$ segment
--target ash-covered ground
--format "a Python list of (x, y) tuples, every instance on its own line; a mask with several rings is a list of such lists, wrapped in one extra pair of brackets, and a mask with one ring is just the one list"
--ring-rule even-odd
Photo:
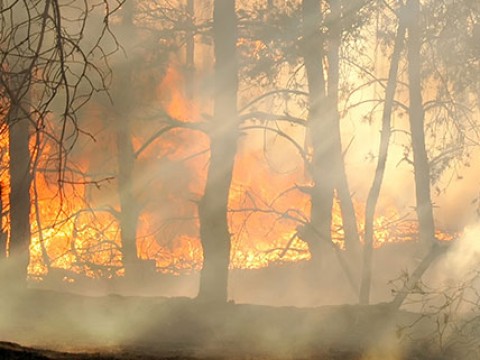
[[(454, 314), (455, 308), (440, 309), (431, 305), (407, 304), (409, 311), (396, 309), (386, 302), (365, 306), (351, 304), (312, 306), (307, 307), (259, 305), (232, 302), (221, 304), (203, 303), (192, 298), (182, 296), (164, 297), (155, 295), (162, 287), (152, 288), (148, 296), (146, 287), (143, 296), (125, 295), (128, 284), (119, 279), (111, 284), (110, 290), (123, 290), (123, 295), (100, 293), (93, 295), (93, 286), (88, 296), (65, 291), (81, 291), (80, 287), (64, 284), (63, 291), (36, 288), (20, 289), (3, 284), (0, 296), (0, 359), (327, 359), (396, 359), (480, 359), (478, 330), (480, 326), (477, 313)], [(300, 291), (300, 287), (292, 287), (293, 278), (282, 278), (281, 274), (295, 274), (291, 266), (286, 268), (272, 268), (234, 275), (246, 281), (251, 277), (260, 279), (258, 284), (252, 284), (251, 292), (260, 296), (258, 303), (268, 301), (256, 285), (266, 286), (266, 281), (276, 279), (277, 295), (286, 292)], [(158, 275), (153, 279), (165, 288), (181, 281), (180, 276), (167, 281), (168, 277)], [(195, 283), (195, 275), (190, 275), (184, 284)], [(285, 295), (278, 303), (286, 302), (289, 297)], [(321, 296), (320, 288), (314, 297)], [(103, 287), (97, 284), (97, 290)]]
[(363, 307), (347, 305), (312, 308), (277, 307), (235, 304), (209, 304), (186, 298), (139, 297), (110, 296), (91, 297), (40, 290), (27, 290), (16, 294), (15, 302), (10, 302), (8, 296), (2, 295), (2, 324), (0, 328), (1, 340), (13, 342), (30, 348), (54, 350), (58, 353), (21, 348), (7, 343), (2, 344), (3, 358), (68, 358), (73, 354), (80, 358), (133, 358), (275, 358), (306, 359), (311, 358), (340, 359), (359, 358), (366, 354), (383, 358), (388, 354), (402, 354), (409, 351), (409, 344), (402, 344), (397, 335), (397, 324), (414, 322), (415, 314), (390, 312), (387, 304)]

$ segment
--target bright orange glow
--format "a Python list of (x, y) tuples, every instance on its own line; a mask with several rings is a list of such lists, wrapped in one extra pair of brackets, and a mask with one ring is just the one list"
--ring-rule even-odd
[[(142, 205), (138, 221), (137, 241), (138, 255), (145, 260), (154, 260), (158, 271), (169, 273), (180, 273), (201, 269), (202, 252), (198, 234), (197, 204), (203, 191), (209, 154), (208, 136), (196, 131), (177, 128), (154, 141), (139, 154), (135, 164), (134, 185), (137, 201)], [(123, 274), (120, 229), (118, 217), (118, 197), (115, 179), (102, 186), (75, 181), (65, 183), (60, 197), (54, 175), (38, 171), (31, 189), (32, 199), (36, 199), (38, 205), (32, 204), (31, 227), (32, 231), (30, 273), (33, 278), (42, 278), (50, 268), (59, 268), (90, 277), (111, 277)], [(231, 268), (251, 269), (266, 267), (274, 263), (305, 261), (311, 258), (306, 243), (296, 237), (296, 227), (308, 219), (310, 197), (296, 186), (306, 182), (302, 165), (287, 173), (274, 171), (264, 156), (263, 149), (252, 149), (241, 143), (235, 166), (229, 204), (230, 210), (229, 219), (232, 237)], [(185, 123), (194, 122), (201, 118), (199, 107), (187, 100), (180, 89), (184, 79), (174, 66), (170, 66), (157, 91), (163, 108), (173, 118)], [(375, 218), (375, 248), (385, 243), (414, 240), (418, 225), (412, 221), (402, 221), (400, 211), (391, 207)], [(2, 202), (8, 204), (8, 135), (5, 130), (0, 137)], [(151, 135), (150, 129), (157, 123), (152, 121), (149, 126), (136, 129), (132, 135), (133, 151), (138, 151)], [(342, 246), (343, 231), (339, 205), (337, 201), (334, 206), (332, 232), (336, 243)], [(76, 168), (86, 173), (94, 166), (101, 166), (102, 162), (89, 156), (75, 156)], [(46, 167), (54, 147), (46, 143), (39, 161), (39, 168)], [(363, 232), (364, 204), (355, 204), (361, 234)], [(114, 138), (106, 137), (104, 150), (114, 159)], [(439, 239), (450, 240), (452, 236), (438, 232)], [(101, 190), (111, 195), (101, 199)], [(8, 218), (3, 218), (3, 225), (8, 228)], [(105, 162), (119, 161), (108, 158)], [(35, 146), (32, 138), (32, 154)]]

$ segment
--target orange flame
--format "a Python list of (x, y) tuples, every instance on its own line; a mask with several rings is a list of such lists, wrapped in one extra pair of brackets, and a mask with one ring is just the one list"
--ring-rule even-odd
[[(186, 129), (173, 129), (153, 142), (138, 156), (135, 168), (135, 181), (139, 203), (145, 204), (139, 216), (137, 238), (139, 258), (154, 260), (159, 271), (174, 273), (201, 269), (202, 253), (198, 234), (197, 203), (203, 190), (208, 160), (208, 139), (206, 135)], [(110, 206), (95, 206), (100, 200), (93, 201), (89, 192), (99, 193), (104, 190), (113, 193), (112, 184), (95, 185), (100, 189), (90, 190), (91, 184), (72, 181), (62, 187), (63, 196), (59, 196), (57, 185), (46, 172), (37, 171), (31, 193), (37, 204), (32, 204), (31, 221), (32, 234), (29, 273), (34, 277), (43, 277), (50, 268), (60, 268), (91, 277), (111, 277), (123, 274), (119, 222), (115, 213), (118, 201), (114, 200)], [(296, 237), (296, 227), (307, 218), (309, 211), (309, 197), (295, 186), (304, 179), (302, 166), (284, 174), (276, 173), (265, 158), (263, 151), (249, 148), (242, 143), (237, 157), (229, 203), (230, 210), (229, 219), (232, 235), (231, 268), (251, 269), (266, 267), (273, 263), (305, 261), (310, 258), (307, 245)], [(172, 118), (185, 122), (193, 122), (200, 118), (199, 107), (185, 98), (181, 89), (184, 79), (174, 66), (170, 66), (157, 91), (163, 107)], [(375, 219), (375, 248), (389, 242), (412, 240), (417, 232), (416, 223), (412, 221), (403, 221), (398, 211), (392, 208)], [(8, 137), (5, 131), (0, 136), (2, 198), (3, 204), (8, 204)], [(338, 202), (334, 207), (332, 231), (337, 242), (341, 245), (342, 221)], [(150, 135), (147, 126), (131, 135), (135, 152), (143, 145)], [(89, 159), (80, 159), (77, 165), (85, 171), (94, 165)], [(47, 144), (41, 163), (47, 166), (48, 156), (55, 149)], [(364, 220), (363, 205), (355, 204), (358, 220)], [(452, 236), (438, 232), (439, 238), (449, 240)], [(3, 225), (8, 229), (8, 218), (3, 218)], [(358, 231), (363, 232), (363, 223)]]

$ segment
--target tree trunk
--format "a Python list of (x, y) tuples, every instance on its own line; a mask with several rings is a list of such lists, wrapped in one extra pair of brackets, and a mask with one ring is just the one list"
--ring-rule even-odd
[(238, 130), (237, 98), (238, 80), (238, 70), (236, 50), (237, 34), (237, 19), (235, 11), (235, 0), (214, 0), (214, 17), (213, 30), (215, 53), (215, 80), (214, 111), (210, 135), (210, 147), (211, 155), (204, 195), (199, 204), (200, 234), (203, 250), (204, 261), (200, 279), (200, 285), (198, 299), (215, 302), (226, 302), (228, 294), (228, 268), (230, 260), (231, 241), (227, 219), (228, 201), (234, 163), (237, 148)]
[(35, 47), (37, 40), (28, 36), (33, 30), (29, 27), (16, 25), (29, 20), (21, 8), (12, 10), (12, 16), (4, 16), (6, 29), (14, 29), (4, 51), (5, 56), (3, 60), (1, 73), (5, 94), (8, 98), (9, 106), (6, 122), (8, 126), (9, 156), (9, 163), (10, 189), (9, 200), (10, 234), (8, 242), (9, 268), (8, 278), (12, 280), (12, 284), (19, 285), (26, 284), (29, 259), (29, 247), (31, 239), (30, 218), (30, 189), (31, 181), (29, 140), (32, 128), (30, 124), (31, 120), (31, 102), (30, 96), (32, 60), (29, 56), (31, 49)]
[(444, 254), (449, 248), (449, 244), (441, 244), (438, 242), (432, 244), (429, 249), (427, 253), (422, 260), (417, 266), (415, 270), (410, 274), (407, 280), (402, 287), (396, 294), (394, 298), (390, 303), (393, 310), (398, 310), (406, 299), (409, 294), (413, 291), (424, 274), (439, 257)]
[(30, 133), (29, 104), (28, 75), (20, 73), (12, 74), (9, 82), (10, 88), (10, 107), (7, 119), (9, 132), (9, 150), (10, 196), (9, 200), (10, 204), (10, 228), (9, 257), (15, 270), (11, 276), (23, 282), (26, 280), (28, 263), (29, 263), (30, 227), (30, 186), (31, 182), (30, 165), (30, 156), (29, 145)]
[(424, 129), (425, 121), (425, 116), (423, 104), (421, 85), (421, 29), (419, 25), (420, 19), (420, 4), (419, 0), (409, 0), (407, 4), (407, 9), (409, 13), (408, 34), (407, 44), (408, 58), (409, 98), (410, 98), (409, 115), (409, 119), (411, 131), (413, 154), (416, 201), (416, 210), (419, 223), (419, 233), (420, 243), (427, 247), (435, 240), (435, 229), (430, 187), (430, 170), (425, 141), (425, 133)]
[[(135, 198), (133, 186), (133, 176), (135, 157), (131, 137), (131, 116), (135, 105), (132, 98), (134, 93), (131, 80), (132, 78), (133, 64), (129, 62), (120, 67), (117, 78), (114, 85), (114, 107), (116, 115), (115, 123), (118, 163), (118, 187), (120, 206), (119, 220), (121, 235), (123, 262), (125, 270), (125, 275), (129, 277), (136, 277), (140, 269), (136, 243), (139, 211), (137, 202)], [(132, 1), (125, 2), (123, 12), (122, 31), (131, 35), (135, 34), (135, 30), (133, 22), (134, 7)], [(133, 54), (127, 54), (133, 58)]]
[(360, 242), (358, 232), (356, 216), (349, 188), (345, 167), (341, 140), (340, 123), (340, 117), (338, 110), (339, 76), (340, 54), (340, 49), (342, 38), (342, 27), (341, 20), (342, 16), (341, 3), (339, 0), (330, 0), (330, 21), (328, 21), (329, 37), (327, 59), (328, 57), (328, 81), (327, 112), (329, 116), (331, 124), (331, 132), (326, 133), (332, 135), (333, 157), (333, 169), (335, 178), (334, 182), (340, 204), (344, 234), (345, 249), (358, 256), (360, 249)]
[(136, 275), (137, 266), (139, 261), (137, 253), (136, 237), (137, 233), (138, 217), (138, 205), (135, 199), (133, 188), (134, 153), (131, 141), (131, 136), (129, 114), (119, 114), (117, 128), (117, 132), (116, 136), (118, 156), (118, 187), (120, 203), (120, 208), (119, 219), (121, 235), (123, 261), (125, 269), (125, 276)]
[[(331, 227), (332, 221), (332, 209), (335, 187), (337, 190), (341, 207), (345, 238), (345, 247), (357, 253), (359, 249), (359, 240), (354, 209), (349, 190), (343, 159), (338, 109), (339, 50), (341, 39), (340, 8), (337, 2), (332, 1), (330, 15), (333, 19), (329, 25), (328, 54), (324, 53), (325, 40), (320, 32), (322, 17), (319, 1), (311, 0), (304, 0), (302, 4), (303, 20), (303, 55), (309, 90), (309, 111), (308, 128), (311, 140), (313, 155), (311, 167), (311, 172), (314, 185), (311, 196), (311, 224), (316, 231), (304, 232), (303, 238), (307, 242), (314, 261), (321, 256), (321, 252), (329, 249), (328, 243), (332, 241)], [(328, 85), (325, 80), (323, 59), (326, 54), (328, 58)], [(313, 236), (314, 233), (320, 234), (321, 238)]]
[(314, 229), (307, 229), (301, 234), (301, 238), (308, 244), (311, 255), (314, 262), (320, 261), (323, 252), (331, 248), (329, 244), (332, 240), (331, 234), (332, 210), (334, 191), (334, 178), (332, 168), (332, 148), (331, 137), (324, 134), (329, 134), (332, 126), (330, 116), (324, 117), (326, 91), (325, 90), (326, 84), (323, 71), (324, 41), (320, 28), (322, 17), (319, 0), (303, 0), (302, 5), (303, 39), (302, 48), (306, 74), (308, 83), (309, 99), (308, 130), (312, 148), (311, 174), (314, 185), (311, 194), (311, 208), (310, 225)]
[(368, 304), (370, 300), (370, 292), (372, 272), (372, 265), (374, 225), (375, 212), (385, 172), (389, 145), (391, 134), (391, 117), (397, 83), (398, 70), (400, 58), (405, 38), (406, 29), (403, 18), (400, 18), (397, 30), (393, 52), (391, 60), (387, 84), (385, 92), (385, 100), (382, 118), (382, 124), (378, 160), (373, 182), (370, 189), (367, 199), (365, 215), (365, 228), (362, 277), (359, 300), (360, 304)]

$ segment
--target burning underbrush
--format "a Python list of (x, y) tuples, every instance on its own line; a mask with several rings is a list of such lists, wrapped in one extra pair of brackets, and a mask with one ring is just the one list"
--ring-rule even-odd
[[(437, 231), (436, 237), (453, 250), (434, 263), (424, 282), (415, 282), (402, 312), (389, 303), (407, 284), (422, 260), (418, 244), (418, 225), (411, 210), (407, 211), (393, 201), (381, 204), (374, 222), (374, 254), (372, 268), (371, 301), (380, 305), (357, 306), (361, 266), (352, 260), (352, 273), (347, 273), (342, 265), (349, 252), (345, 248), (342, 212), (339, 200), (335, 198), (331, 231), (333, 245), (319, 261), (312, 261), (308, 245), (302, 238), (302, 230), (309, 222), (312, 181), (306, 172), (302, 158), (285, 150), (286, 144), (274, 137), (259, 142), (255, 134), (241, 138), (230, 192), (228, 217), (232, 238), (228, 292), (231, 302), (217, 306), (196, 300), (203, 257), (199, 236), (198, 204), (204, 187), (209, 156), (209, 140), (202, 131), (202, 114), (174, 90), (163, 97), (162, 111), (139, 113), (137, 122), (143, 125), (132, 128), (126, 148), (131, 156), (130, 172), (120, 178), (121, 159), (114, 125), (100, 106), (88, 109), (84, 125), (94, 134), (95, 142), (81, 140), (69, 156), (67, 166), (59, 171), (57, 149), (43, 132), (30, 140), (34, 166), (32, 186), (30, 263), (28, 268), (31, 290), (19, 289), (5, 281), (0, 284), (5, 291), (0, 296), (0, 338), (34, 347), (54, 349), (59, 353), (33, 350), (0, 343), (0, 354), (57, 359), (74, 357), (127, 359), (170, 358), (403, 359), (476, 359), (478, 354), (478, 274), (458, 275), (459, 264), (471, 254), (476, 230), (463, 238), (459, 232)], [(135, 276), (127, 276), (125, 265), (125, 240), (122, 236), (122, 225), (134, 222), (135, 234), (134, 243), (139, 261)], [(8, 137), (4, 130), (1, 134), (1, 160), (2, 208), (8, 209)], [(364, 231), (365, 204), (355, 199), (354, 206), (361, 243)], [(160, 88), (175, 89), (168, 83), (178, 81), (176, 72), (170, 68)], [(282, 149), (280, 166), (264, 144)], [(121, 207), (122, 191), (131, 193), (129, 208)], [(8, 212), (2, 212), (2, 224), (5, 235), (10, 227)], [(466, 240), (448, 242), (459, 237)]]
[(432, 2), (304, 1), (114, 1), (13, 1), (0, 8), (2, 69), (0, 84), (0, 358), (67, 359), (353, 359), (357, 360), (480, 359), (480, 226), (465, 226), (478, 222), (478, 165), (470, 161), (478, 156), (477, 91), (478, 9), (469, 3)]
[[(55, 149), (46, 140), (37, 155), (37, 168), (31, 190), (32, 204), (31, 218), (32, 238), (30, 249), (29, 273), (32, 280), (40, 281), (48, 274), (64, 273), (63, 280), (70, 282), (82, 276), (107, 279), (124, 275), (120, 225), (121, 213), (118, 207), (117, 183), (114, 162), (119, 160), (104, 152), (105, 159), (73, 153), (71, 161), (76, 166), (63, 174), (62, 187), (58, 189), (58, 174), (54, 166)], [(188, 274), (200, 270), (203, 258), (198, 232), (197, 206), (203, 186), (208, 155), (208, 144), (198, 140), (198, 136), (186, 130), (173, 131), (166, 140), (150, 144), (154, 149), (141, 147), (149, 137), (138, 135), (133, 138), (138, 161), (132, 180), (138, 214), (136, 218), (138, 257), (144, 261), (146, 269), (164, 274)], [(299, 236), (299, 229), (308, 222), (309, 198), (302, 183), (306, 182), (302, 166), (283, 174), (275, 170), (261, 151), (244, 148), (238, 155), (230, 197), (229, 219), (232, 235), (231, 269), (256, 269), (308, 261), (310, 257), (308, 246)], [(375, 219), (375, 247), (379, 248), (388, 243), (415, 242), (418, 233), (417, 224), (410, 213), (401, 213), (392, 206), (384, 208), (383, 213)], [(340, 205), (336, 202), (333, 211), (332, 237), (338, 249), (343, 249), (343, 229)], [(8, 141), (2, 132), (2, 169), (7, 169), (8, 155)], [(356, 215), (360, 222), (359, 233), (363, 234), (364, 205), (355, 203)], [(8, 189), (8, 172), (3, 170), (1, 176), (2, 189)], [(455, 234), (437, 231), (437, 237), (442, 240), (451, 240)], [(98, 135), (97, 141), (108, 148), (109, 135)], [(8, 192), (4, 190), (2, 194), (2, 206), (8, 210)], [(3, 230), (8, 235), (9, 221), (8, 216), (3, 216)], [(185, 142), (194, 144), (187, 151), (178, 145)], [(100, 167), (104, 168), (101, 174), (91, 175)]]
[[(130, 128), (126, 145), (115, 133), (119, 119), (111, 120), (108, 106), (99, 104), (90, 106), (82, 117), (80, 126), (92, 137), (81, 138), (69, 155), (67, 165), (59, 171), (59, 148), (52, 139), (59, 130), (53, 125), (30, 138), (33, 166), (30, 257), (29, 274), (32, 281), (42, 281), (47, 276), (72, 283), (83, 277), (110, 279), (123, 276), (124, 243), (133, 239), (122, 239), (122, 224), (131, 223), (136, 235), (135, 246), (144, 271), (180, 275), (194, 274), (200, 270), (203, 258), (200, 242), (197, 206), (204, 188), (209, 155), (209, 139), (202, 131), (203, 115), (194, 103), (187, 100), (178, 87), (185, 80), (173, 64), (168, 67), (157, 89), (162, 110), (148, 108), (135, 116), (136, 127)], [(290, 144), (278, 136), (246, 132), (246, 136), (240, 141), (229, 199), (229, 222), (232, 235), (231, 270), (256, 269), (306, 262), (311, 258), (308, 246), (301, 238), (301, 229), (309, 222), (311, 180), (306, 172), (304, 161)], [(393, 202), (382, 206), (375, 220), (374, 247), (379, 249), (383, 244), (415, 241), (418, 233), (417, 224), (412, 212), (403, 210)], [(8, 131), (1, 131), (1, 197), (3, 233), (9, 234), (9, 216)], [(339, 250), (344, 248), (344, 235), (341, 208), (337, 200), (333, 207), (332, 239)], [(357, 200), (354, 204), (360, 235), (363, 234), (364, 205)], [(288, 125), (288, 131), (300, 144), (305, 130)], [(121, 209), (122, 193), (131, 193), (128, 209)], [(450, 241), (455, 234), (437, 231), (437, 238)], [(127, 154), (131, 159), (120, 158), (120, 151)], [(128, 171), (122, 170), (125, 162), (130, 162)], [(254, 127), (254, 121), (246, 124), (246, 128)]]

